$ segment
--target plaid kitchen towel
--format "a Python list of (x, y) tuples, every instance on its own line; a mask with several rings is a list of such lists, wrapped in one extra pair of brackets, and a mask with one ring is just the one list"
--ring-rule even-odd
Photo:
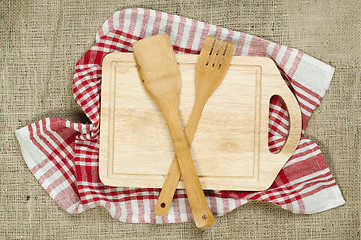
[[(102, 59), (110, 52), (132, 52), (131, 43), (140, 39), (165, 32), (169, 35), (176, 53), (185, 53), (198, 54), (207, 35), (213, 35), (236, 43), (235, 55), (269, 57), (275, 61), (284, 79), (297, 97), (302, 113), (302, 134), (313, 111), (317, 107), (328, 88), (334, 72), (333, 68), (295, 49), (284, 46), (247, 34), (230, 30), (198, 21), (153, 10), (136, 8), (115, 12), (98, 31), (95, 43), (76, 64), (73, 85), (74, 100), (81, 106), (91, 124), (74, 123), (62, 118), (47, 118), (16, 131), (16, 135), (21, 147), (22, 154), (30, 170), (38, 181), (61, 208), (70, 213), (80, 213), (90, 208), (101, 206), (105, 207), (112, 217), (120, 221), (136, 223), (175, 223), (193, 220), (186, 196), (185, 190), (178, 189), (167, 217), (154, 216), (153, 210), (161, 189), (119, 188), (105, 186), (100, 182), (98, 174), (100, 90)], [(316, 143), (302, 136), (298, 148), (280, 172), (269, 190), (260, 192), (206, 191), (206, 197), (214, 216), (221, 216), (241, 205), (253, 200), (258, 200), (270, 202), (291, 212), (305, 214), (315, 213), (339, 206), (345, 203), (337, 184), (325, 162), (319, 147)], [(269, 142), (271, 152), (277, 152), (285, 141), (289, 124), (286, 110), (281, 100), (273, 97), (270, 106), (270, 127)]]

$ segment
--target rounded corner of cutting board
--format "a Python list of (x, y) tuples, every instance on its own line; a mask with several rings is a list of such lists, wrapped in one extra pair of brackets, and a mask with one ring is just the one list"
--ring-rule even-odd
[(108, 182), (108, 178), (106, 166), (107, 164), (105, 160), (100, 157), (99, 158), (99, 165), (98, 169), (99, 179), (103, 184), (107, 185)]
[(269, 189), (272, 185), (275, 179), (271, 180), (273, 181), (269, 181), (265, 182), (267, 181), (264, 182), (260, 181), (260, 183), (257, 187), (257, 189), (253, 189), (252, 191), (265, 191)]
[(100, 173), (102, 172), (100, 168), (100, 165), (99, 167), (99, 178), (100, 182), (101, 182), (106, 185), (108, 184), (106, 184), (107, 182), (107, 177)]
[(115, 53), (110, 53), (108, 54), (103, 58), (102, 65), (106, 65), (110, 64), (115, 57)]
[(262, 61), (268, 64), (270, 64), (276, 66), (274, 60), (272, 58), (268, 57), (259, 57), (257, 58), (262, 59)]
[(110, 178), (106, 175), (101, 174), (100, 171), (100, 167), (99, 169), (99, 178), (100, 182), (101, 182), (105, 185), (110, 186), (114, 186), (114, 180), (111, 178)]

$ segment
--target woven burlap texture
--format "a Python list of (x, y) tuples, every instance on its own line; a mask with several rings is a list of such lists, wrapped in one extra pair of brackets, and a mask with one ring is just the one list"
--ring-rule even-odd
[[(170, 239), (360, 239), (360, 179), (361, 71), (360, 63), (361, 49), (361, 10), (359, 0), (341, 1), (308, 1), (302, 0), (282, 1), (227, 1), (189, 0), (101, 1), (10, 1), (0, 1), (0, 77), (2, 92), (0, 99), (0, 137), (0, 239)], [(71, 215), (60, 209), (33, 177), (23, 159), (14, 133), (15, 129), (25, 126), (46, 117), (57, 116), (77, 122), (87, 122), (81, 110), (74, 101), (72, 95), (72, 81), (75, 64), (95, 41), (95, 34), (100, 26), (114, 11), (134, 7), (149, 8), (192, 18), (235, 30), (253, 34), (300, 50), (327, 63), (336, 68), (334, 78), (320, 106), (312, 116), (304, 135), (318, 143), (346, 201), (345, 205), (322, 213), (311, 215), (301, 215), (293, 214), (267, 203), (256, 202), (245, 205), (222, 217), (216, 219), (216, 223), (204, 230), (196, 229), (193, 223), (172, 224), (162, 225), (121, 223), (112, 219), (105, 209), (97, 208), (78, 215)]]

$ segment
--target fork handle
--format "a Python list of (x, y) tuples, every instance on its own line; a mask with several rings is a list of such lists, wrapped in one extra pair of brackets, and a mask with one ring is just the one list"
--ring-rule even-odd
[[(181, 172), (178, 163), (177, 155), (175, 155), (171, 165), (159, 197), (156, 204), (154, 211), (155, 215), (164, 216), (168, 215), (169, 209), (175, 192), (179, 181), (181, 176)], [(188, 144), (190, 149), (201, 115), (202, 111), (205, 105), (206, 101), (201, 100), (196, 98), (193, 108), (184, 131), (184, 135)]]

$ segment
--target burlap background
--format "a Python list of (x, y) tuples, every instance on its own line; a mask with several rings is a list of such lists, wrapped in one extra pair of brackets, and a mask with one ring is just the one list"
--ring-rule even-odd
[[(167, 1), (137, 0), (119, 1), (11, 1), (0, 1), (0, 77), (1, 81), (0, 114), (0, 239), (187, 239), (350, 239), (360, 239), (360, 134), (361, 84), (360, 80), (361, 32), (361, 4), (359, 0), (331, 1), (282, 0), (278, 1), (247, 1), (233, 0), (229, 1), (183, 0)], [(193, 18), (232, 29), (249, 33), (299, 49), (335, 67), (336, 71), (330, 88), (320, 106), (312, 116), (305, 135), (319, 144), (326, 160), (337, 181), (346, 201), (345, 205), (322, 213), (311, 215), (295, 215), (270, 204), (257, 202), (248, 204), (216, 220), (214, 225), (204, 230), (196, 229), (193, 223), (162, 225), (120, 223), (112, 219), (104, 208), (97, 208), (78, 215), (71, 215), (60, 209), (36, 181), (28, 169), (21, 155), (19, 146), (15, 138), (14, 130), (49, 116), (59, 116), (75, 121), (85, 121), (84, 115), (72, 98), (72, 82), (74, 66), (79, 59), (94, 42), (96, 32), (103, 22), (115, 11), (132, 7), (150, 8)]]

